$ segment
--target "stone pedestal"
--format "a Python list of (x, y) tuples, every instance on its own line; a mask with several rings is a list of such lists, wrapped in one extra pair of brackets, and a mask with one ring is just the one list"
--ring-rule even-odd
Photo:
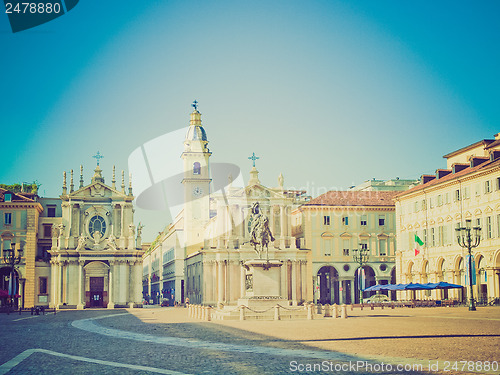
[(252, 275), (252, 292), (247, 291), (246, 296), (238, 300), (238, 305), (243, 305), (253, 309), (264, 309), (274, 306), (279, 303), (283, 303), (284, 301), (280, 296), (280, 268), (282, 265), (282, 261), (278, 260), (268, 260), (257, 259), (246, 261), (243, 265), (246, 269), (250, 271)]

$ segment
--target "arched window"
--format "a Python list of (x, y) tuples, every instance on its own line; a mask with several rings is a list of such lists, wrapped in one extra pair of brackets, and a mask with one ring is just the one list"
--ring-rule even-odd
[(195, 162), (193, 165), (193, 174), (197, 175), (201, 174), (201, 166), (199, 162)]

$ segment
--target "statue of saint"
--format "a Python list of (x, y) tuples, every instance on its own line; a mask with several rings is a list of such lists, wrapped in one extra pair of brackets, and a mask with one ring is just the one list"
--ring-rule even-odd
[(113, 250), (117, 250), (116, 237), (111, 233), (107, 240), (107, 245)]
[(82, 232), (80, 236), (79, 235), (78, 244), (76, 249), (77, 251), (80, 250), (85, 249), (86, 242), (87, 240), (87, 238)]
[(130, 237), (135, 237), (135, 227), (133, 223), (130, 223), (129, 226), (129, 233)]
[(95, 230), (93, 235), (94, 241), (94, 245), (98, 245), (101, 239), (101, 235), (100, 231)]

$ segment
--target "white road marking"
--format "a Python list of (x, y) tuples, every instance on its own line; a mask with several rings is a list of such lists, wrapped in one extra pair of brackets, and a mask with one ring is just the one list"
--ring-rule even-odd
[(32, 315), (34, 316), (30, 316), (26, 317), (13, 320), (13, 322), (24, 320), (28, 319), (35, 318), (39, 317), (41, 315)]
[(43, 349), (28, 349), (18, 355), (9, 361), (0, 366), (0, 375), (3, 375), (7, 373), (13, 368), (29, 357), (32, 354), (36, 352), (74, 360), (108, 366), (132, 369), (132, 370), (145, 371), (162, 374), (173, 375), (190, 375), (175, 371), (145, 366), (135, 365), (95, 359), (72, 355), (57, 352)]

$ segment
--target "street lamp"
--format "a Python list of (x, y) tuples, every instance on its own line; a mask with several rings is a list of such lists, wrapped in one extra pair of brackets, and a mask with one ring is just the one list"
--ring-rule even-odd
[[(470, 292), (469, 311), (475, 311), (476, 309), (473, 295), (472, 276), (472, 256), (471, 249), (479, 246), (481, 239), (480, 232), (481, 228), (479, 226), (471, 228), (471, 220), (467, 218), (465, 227), (456, 228), (458, 244), (463, 248), (467, 248), (469, 256), (469, 282)], [(471, 234), (472, 230), (475, 233)]]
[(17, 252), (17, 257), (15, 251), (15, 243), (11, 243), (11, 248), (4, 249), (3, 253), (3, 257), (4, 263), (10, 266), (10, 286), (9, 290), (10, 306), (14, 305), (13, 304), (14, 292), (14, 274), (15, 266), (20, 263), (23, 255), (23, 251), (20, 247)]
[(360, 297), (360, 304), (363, 304), (363, 292), (361, 284), (361, 278), (363, 266), (368, 262), (369, 255), (368, 254), (369, 251), (367, 247), (363, 247), (360, 249), (353, 249), (353, 261), (359, 264), (358, 273), (358, 285)]

